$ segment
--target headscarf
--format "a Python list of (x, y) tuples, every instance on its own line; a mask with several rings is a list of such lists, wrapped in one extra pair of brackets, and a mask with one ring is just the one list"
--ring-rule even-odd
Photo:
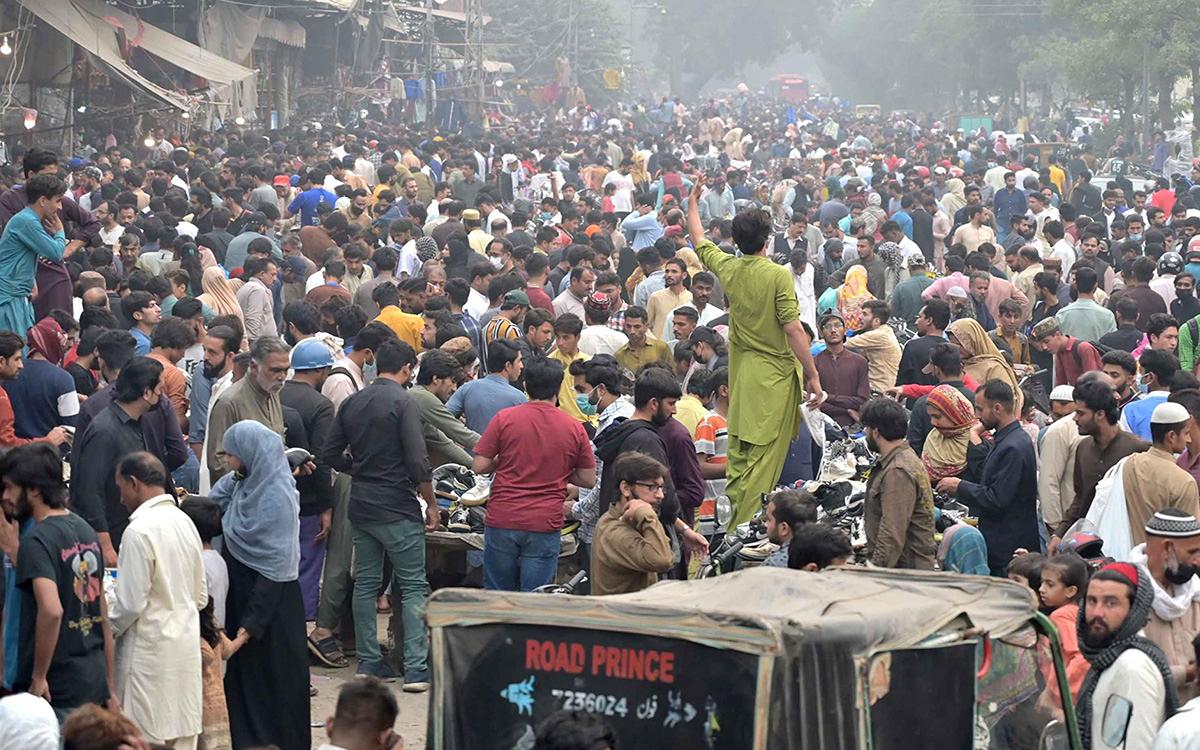
[(632, 163), (630, 172), (630, 176), (634, 183), (641, 188), (649, 184), (650, 180), (647, 165), (647, 159), (644, 153), (639, 150), (635, 150), (632, 157)]
[(1022, 399), (1019, 382), (1014, 371), (979, 323), (972, 319), (963, 319), (952, 322), (946, 331), (955, 335), (959, 342), (969, 355), (963, 359), (964, 371), (981, 386), (992, 379), (1001, 379), (1013, 388), (1015, 396), (1015, 410), (1019, 415)]
[[(960, 521), (944, 530), (937, 554), (941, 571), (976, 575), (989, 576), (991, 571), (987, 561), (987, 553), (986, 542), (978, 529)], [(934, 508), (935, 515), (940, 516), (940, 509)]]
[(415, 249), (419, 260), (423, 263), (438, 257), (439, 251), (436, 241), (430, 236), (426, 235), (415, 239)]
[(860, 328), (862, 323), (862, 303), (874, 298), (868, 288), (868, 276), (866, 268), (860, 265), (855, 265), (848, 270), (844, 283), (838, 288), (837, 293), (838, 306), (847, 329), (856, 330)]
[(876, 254), (884, 261), (888, 268), (898, 275), (904, 270), (904, 253), (900, 246), (896, 243), (888, 241), (880, 243), (876, 246)]
[(237, 457), (244, 465), (242, 472), (225, 474), (210, 491), (210, 496), (223, 507), (222, 527), (224, 543), (234, 558), (274, 582), (297, 581), (299, 561), (299, 495), (285, 454), (282, 438), (268, 427), (256, 421), (244, 420), (234, 424), (225, 432), (223, 445), (226, 453)]
[(199, 257), (202, 269), (206, 270), (210, 268), (216, 267), (218, 263), (212, 250), (203, 246), (198, 246), (198, 257)]
[(60, 743), (59, 723), (51, 706), (43, 699), (28, 693), (17, 693), (0, 699), (0, 747), (27, 750), (58, 750)]
[(1157, 666), (1162, 675), (1165, 689), (1165, 716), (1169, 718), (1178, 709), (1178, 698), (1173, 675), (1161, 647), (1139, 634), (1149, 619), (1154, 596), (1149, 576), (1143, 573), (1132, 563), (1119, 562), (1106, 565), (1100, 570), (1118, 574), (1135, 589), (1132, 606), (1124, 622), (1112, 635), (1110, 641), (1103, 647), (1090, 647), (1084, 637), (1087, 631), (1086, 608), (1080, 606), (1076, 623), (1079, 651), (1091, 665), (1077, 696), (1076, 709), (1083, 748), (1091, 747), (1091, 728), (1092, 696), (1101, 675), (1128, 649), (1140, 650)]
[(735, 127), (726, 133), (723, 140), (726, 145), (726, 153), (731, 160), (741, 161), (745, 161), (742, 140), (743, 130), (739, 127)]
[(952, 178), (946, 181), (947, 192), (942, 196), (941, 203), (944, 210), (952, 219), (957, 211), (965, 206), (966, 202), (964, 194), (964, 181), (958, 178)]
[(970, 429), (975, 421), (974, 406), (954, 387), (942, 383), (927, 395), (927, 405), (937, 408), (951, 423), (950, 427), (931, 430), (924, 444), (922, 459), (931, 482), (934, 486), (942, 478), (959, 476), (966, 468)]
[(202, 278), (202, 293), (197, 298), (203, 303), (208, 305), (216, 315), (234, 315), (240, 320), (244, 320), (242, 311), (230, 284), (221, 268), (214, 266), (205, 269)]
[(27, 331), (27, 341), (30, 354), (39, 353), (49, 362), (57, 366), (61, 364), (63, 358), (65, 339), (65, 335), (59, 324), (52, 317), (45, 317)]

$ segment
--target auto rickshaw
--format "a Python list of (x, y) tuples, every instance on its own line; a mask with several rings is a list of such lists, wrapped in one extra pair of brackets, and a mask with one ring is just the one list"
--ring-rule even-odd
[(427, 747), (437, 750), (507, 750), (532, 747), (537, 723), (561, 708), (600, 714), (614, 729), (622, 748), (695, 748), (739, 750), (985, 748), (1079, 750), (1078, 733), (1057, 634), (1027, 587), (1002, 579), (944, 573), (841, 567), (814, 573), (761, 567), (705, 580), (661, 582), (639, 593), (606, 597), (559, 596), (447, 588), (433, 594), (426, 610), (432, 634), (433, 690), (430, 695)]

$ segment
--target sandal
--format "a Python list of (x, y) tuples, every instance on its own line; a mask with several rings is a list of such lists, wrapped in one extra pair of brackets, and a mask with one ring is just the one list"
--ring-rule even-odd
[(307, 639), (308, 649), (311, 654), (321, 665), (331, 668), (343, 668), (349, 665), (348, 660), (339, 647), (334, 637), (328, 636), (318, 641), (309, 636)]

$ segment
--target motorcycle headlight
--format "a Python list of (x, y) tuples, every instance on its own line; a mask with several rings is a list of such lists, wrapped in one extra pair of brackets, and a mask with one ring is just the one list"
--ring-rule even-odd
[(733, 514), (731, 503), (727, 495), (720, 495), (715, 500), (715, 514), (718, 527), (726, 527)]

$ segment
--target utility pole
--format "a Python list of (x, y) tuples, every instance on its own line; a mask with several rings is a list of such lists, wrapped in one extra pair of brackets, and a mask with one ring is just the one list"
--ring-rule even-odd
[(474, 119), (476, 125), (483, 125), (486, 108), (485, 85), (485, 74), (483, 62), (483, 13), (482, 0), (464, 0), (465, 20), (464, 73), (465, 99), (468, 103), (468, 117)]
[(427, 127), (431, 127), (435, 121), (435, 110), (436, 104), (433, 94), (434, 37), (433, 17), (432, 13), (434, 0), (426, 0), (426, 14), (423, 34), (424, 44), (426, 114), (425, 123)]
[(1143, 74), (1142, 95), (1142, 113), (1141, 144), (1140, 153), (1145, 153), (1150, 140), (1149, 102), (1150, 86), (1148, 49), (1144, 42), (1143, 44), (1143, 53), (1142, 70)]

